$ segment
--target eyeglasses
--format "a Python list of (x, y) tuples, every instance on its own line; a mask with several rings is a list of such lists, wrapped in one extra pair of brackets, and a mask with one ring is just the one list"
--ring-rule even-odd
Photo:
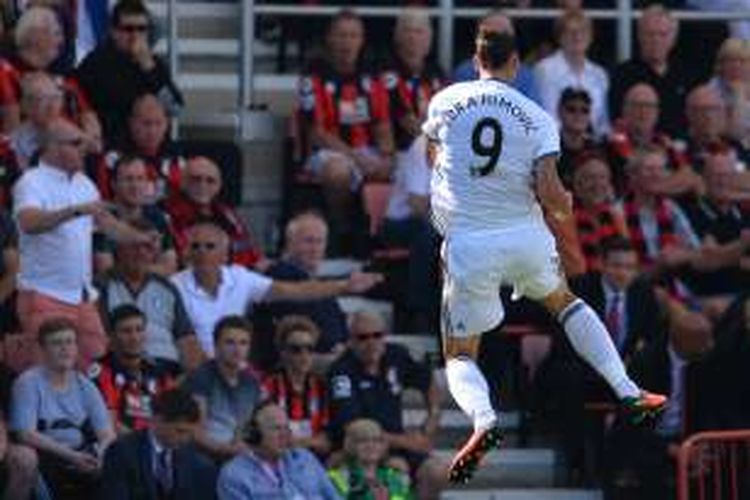
[(362, 436), (355, 438), (355, 439), (358, 444), (379, 443), (383, 442), (383, 437), (382, 435), (378, 435), (376, 436)]
[(129, 33), (144, 33), (148, 31), (148, 25), (144, 24), (126, 24), (124, 25), (119, 25), (117, 28), (118, 30)]
[(57, 139), (56, 141), (58, 144), (67, 145), (75, 147), (81, 147), (84, 143), (84, 139), (81, 137), (75, 137), (77, 138), (73, 138)]
[(217, 249), (217, 244), (214, 242), (192, 242), (190, 245), (190, 249), (195, 251), (199, 251), (203, 250), (210, 251)]
[(192, 182), (202, 182), (208, 184), (216, 184), (220, 181), (216, 178), (211, 176), (192, 175), (188, 177), (188, 180)]
[(374, 332), (355, 334), (354, 337), (357, 341), (364, 342), (370, 340), (378, 340), (382, 339), (385, 335), (385, 333), (381, 331)]
[(30, 96), (31, 99), (42, 102), (58, 100), (63, 98), (63, 92), (51, 92), (49, 93), (44, 93), (34, 94)]
[(634, 108), (647, 109), (658, 109), (660, 104), (656, 102), (642, 101), (626, 101), (626, 105)]
[(565, 111), (572, 114), (589, 114), (590, 112), (590, 108), (586, 106), (574, 106), (568, 105), (563, 107), (564, 111)]
[(292, 354), (309, 353), (313, 351), (313, 344), (298, 344), (290, 343), (285, 345), (284, 350)]

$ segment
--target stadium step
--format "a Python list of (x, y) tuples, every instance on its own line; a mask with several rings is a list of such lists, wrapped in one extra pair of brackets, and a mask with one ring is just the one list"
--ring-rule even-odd
[(601, 491), (597, 490), (569, 489), (496, 489), (486, 490), (464, 489), (457, 489), (445, 491), (441, 494), (441, 500), (601, 500), (603, 496)]
[[(448, 429), (471, 430), (471, 423), (468, 418), (461, 410), (455, 409), (443, 409), (441, 413), (440, 424), (440, 429)], [(427, 411), (423, 408), (407, 408), (402, 412), (404, 424), (407, 428), (417, 426), (426, 419)], [(520, 424), (520, 412), (516, 411), (502, 412), (499, 415), (499, 422), (501, 427), (505, 430), (516, 430)]]
[[(546, 448), (502, 448), (488, 454), (484, 459), (481, 466), (468, 486), (472, 489), (499, 488), (554, 488), (558, 482), (558, 460), (554, 450)], [(435, 451), (435, 455), (448, 462), (453, 458), (456, 449), (440, 449)]]

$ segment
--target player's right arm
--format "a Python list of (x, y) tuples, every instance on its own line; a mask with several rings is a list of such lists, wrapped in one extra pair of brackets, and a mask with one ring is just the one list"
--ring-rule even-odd
[(536, 195), (540, 203), (547, 214), (561, 221), (566, 219), (572, 215), (572, 196), (564, 187), (558, 175), (557, 168), (557, 158), (556, 154), (551, 154), (540, 157), (536, 160), (535, 171), (534, 187)]

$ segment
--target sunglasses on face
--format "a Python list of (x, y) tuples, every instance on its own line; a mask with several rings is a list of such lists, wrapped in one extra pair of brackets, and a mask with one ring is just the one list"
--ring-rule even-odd
[(385, 333), (381, 331), (376, 332), (364, 333), (354, 335), (354, 337), (357, 341), (364, 342), (368, 340), (379, 340), (384, 337)]
[(291, 354), (310, 353), (313, 351), (313, 344), (297, 344), (291, 343), (286, 345), (284, 349)]
[(565, 106), (563, 109), (567, 112), (573, 114), (589, 114), (590, 112), (590, 108), (586, 106)]
[(209, 176), (205, 176), (195, 175), (193, 176), (189, 176), (189, 180), (193, 182), (202, 182), (208, 184), (212, 184), (210, 185), (216, 184), (219, 182), (216, 178)]
[(117, 29), (124, 32), (131, 33), (144, 33), (148, 31), (148, 25), (142, 24), (135, 24), (131, 25), (127, 24), (125, 25), (120, 25)]
[(217, 245), (215, 242), (192, 242), (190, 245), (190, 249), (194, 251), (200, 251), (202, 250), (211, 251), (216, 249)]

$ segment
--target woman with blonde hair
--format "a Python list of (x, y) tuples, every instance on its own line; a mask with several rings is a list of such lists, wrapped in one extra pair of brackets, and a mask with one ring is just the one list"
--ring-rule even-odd
[(384, 465), (388, 449), (383, 430), (376, 421), (368, 419), (358, 419), (349, 423), (346, 428), (344, 440), (344, 446), (345, 462), (339, 467), (329, 470), (328, 474), (339, 493), (346, 499), (369, 500), (411, 500), (413, 496), (409, 486), (409, 480), (408, 475), (397, 469)]
[(742, 143), (744, 147), (750, 146), (750, 45), (748, 41), (737, 38), (728, 38), (722, 44), (717, 53), (714, 78), (708, 84), (717, 91), (726, 105), (729, 122), (729, 133), (732, 138)]
[(275, 341), (280, 354), (280, 368), (266, 377), (263, 383), (267, 395), (285, 411), (289, 420), (294, 445), (310, 449), (320, 456), (326, 455), (331, 447), (325, 432), (329, 419), (327, 392), (324, 380), (313, 372), (314, 350), (320, 336), (320, 331), (313, 321), (306, 316), (296, 315), (289, 315), (282, 318), (277, 324)]

